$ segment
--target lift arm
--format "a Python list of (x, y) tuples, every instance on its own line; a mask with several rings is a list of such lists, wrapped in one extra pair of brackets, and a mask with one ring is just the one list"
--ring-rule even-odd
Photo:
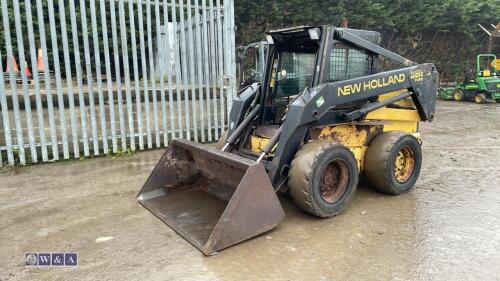
[(385, 57), (397, 63), (407, 66), (416, 66), (416, 63), (401, 56), (395, 53), (383, 48), (364, 39), (350, 32), (346, 29), (336, 28), (335, 30), (335, 34), (338, 39), (351, 43), (363, 49), (369, 50), (369, 51), (374, 53)]
[(302, 102), (304, 106), (304, 111), (301, 122), (309, 123), (320, 119), (328, 112), (338, 106), (361, 101), (376, 97), (387, 93), (402, 90), (406, 90), (412, 93), (411, 96), (419, 112), (422, 121), (432, 121), (435, 107), (436, 97), (436, 93), (438, 85), (438, 76), (433, 64), (423, 64), (415, 66), (384, 72), (373, 75), (332, 83), (323, 84), (309, 91), (307, 91), (290, 107), (299, 106)]

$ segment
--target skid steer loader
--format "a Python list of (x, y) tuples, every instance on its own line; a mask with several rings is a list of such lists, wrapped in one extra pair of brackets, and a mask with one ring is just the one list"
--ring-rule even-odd
[[(267, 34), (269, 49), (263, 82), (253, 84), (241, 90), (235, 98), (229, 118), (227, 134), (221, 138), (219, 148), (213, 148), (186, 140), (173, 140), (138, 195), (138, 200), (141, 204), (205, 254), (209, 255), (270, 230), (277, 226), (285, 215), (276, 192), (288, 192), (299, 207), (310, 214), (324, 218), (335, 216), (344, 210), (354, 196), (360, 175), (364, 175), (376, 189), (389, 194), (401, 194), (410, 190), (418, 178), (422, 161), (421, 145), (418, 131), (419, 121), (433, 121), (438, 83), (438, 73), (432, 64), (417, 64), (379, 46), (380, 36), (377, 32), (338, 28), (330, 26), (311, 27), (303, 26), (272, 31)], [(380, 68), (380, 57), (402, 64), (401, 68), (382, 72)]]

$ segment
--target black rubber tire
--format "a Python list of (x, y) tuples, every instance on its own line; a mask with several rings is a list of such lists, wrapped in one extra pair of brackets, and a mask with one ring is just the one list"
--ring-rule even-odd
[[(299, 207), (308, 213), (323, 218), (332, 217), (340, 213), (346, 208), (353, 198), (357, 188), (359, 177), (359, 172), (356, 159), (351, 151), (343, 145), (326, 141), (313, 141), (304, 145), (296, 154), (294, 159), (291, 164), (289, 175), (288, 184), (290, 188), (289, 193)], [(330, 203), (324, 200), (320, 192), (319, 182), (325, 168), (334, 160), (342, 162), (348, 173), (347, 185), (341, 196), (334, 202)]]
[(225, 131), (223, 131), (217, 143), (216, 147), (218, 150), (222, 150), (222, 149), (226, 143), (227, 138), (227, 134), (228, 134), (227, 130)]
[[(365, 172), (366, 176), (372, 185), (378, 190), (382, 192), (394, 195), (398, 195), (408, 192), (415, 184), (419, 176), (422, 163), (422, 154), (421, 145), (415, 137), (407, 133), (396, 131), (382, 133), (373, 140), (368, 148), (365, 160)], [(412, 172), (408, 179), (404, 182), (399, 182), (394, 174), (394, 166), (396, 158), (403, 148), (409, 148), (412, 152), (415, 160)]]
[(480, 93), (476, 95), (474, 99), (475, 103), (480, 104), (482, 104), (486, 102), (487, 98), (485, 94), (484, 93)]
[(498, 99), (494, 100), (498, 103), (500, 103), (500, 99)]
[(454, 91), (453, 95), (453, 99), (456, 101), (463, 101), (464, 99), (464, 94), (462, 90), (460, 89), (458, 89)]

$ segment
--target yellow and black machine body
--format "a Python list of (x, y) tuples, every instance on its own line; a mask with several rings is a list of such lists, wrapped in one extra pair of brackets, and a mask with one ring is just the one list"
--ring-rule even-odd
[[(421, 141), (418, 130), (420, 121), (433, 121), (438, 83), (438, 74), (433, 64), (417, 64), (379, 46), (380, 36), (377, 32), (323, 26), (315, 27), (304, 26), (273, 31), (267, 34), (269, 49), (262, 83), (255, 83), (241, 90), (235, 98), (228, 122), (228, 128), (216, 147), (205, 146), (186, 140), (173, 140), (138, 195), (138, 201), (155, 215), (205, 254), (209, 255), (272, 229), (282, 221), (285, 215), (277, 195), (279, 191), (289, 193), (298, 206), (310, 214), (324, 218), (332, 217), (343, 211), (354, 196), (360, 176), (364, 176), (377, 190), (395, 195), (407, 192), (413, 187), (419, 175), (422, 161)], [(381, 57), (399, 64), (398, 68), (385, 71), (381, 66)]]

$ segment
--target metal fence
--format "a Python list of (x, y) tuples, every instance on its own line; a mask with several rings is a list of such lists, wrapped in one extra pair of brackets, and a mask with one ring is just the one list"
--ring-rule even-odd
[(226, 117), (236, 90), (235, 68), (234, 5), (233, 0), (157, 0), (153, 1), (129, 0), (34, 0), (14, 1), (0, 0), (2, 20), (0, 27), (0, 54), (2, 65), (0, 84), (1, 123), (0, 128), (0, 165), (10, 165), (54, 161), (58, 160), (164, 147), (174, 138), (185, 138), (201, 142), (217, 140), (226, 123)]

